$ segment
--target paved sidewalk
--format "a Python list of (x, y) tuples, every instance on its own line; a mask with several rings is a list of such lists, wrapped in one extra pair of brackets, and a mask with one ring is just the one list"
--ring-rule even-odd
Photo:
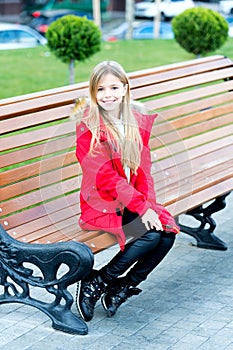
[[(141, 350), (153, 349), (160, 350), (233, 350), (233, 271), (232, 267), (233, 255), (233, 192), (227, 199), (227, 208), (213, 216), (218, 223), (216, 234), (228, 244), (228, 250), (224, 252), (199, 249), (191, 245), (192, 238), (184, 234), (180, 234), (177, 239), (174, 248), (160, 265), (141, 286), (143, 290), (140, 296), (129, 299), (125, 305), (121, 307), (113, 318), (107, 318), (100, 304), (97, 306), (94, 319), (89, 324), (89, 334), (85, 336), (76, 336), (53, 330), (50, 319), (35, 308), (18, 304), (0, 305), (0, 333), (0, 350), (40, 350), (44, 349), (55, 350), (98, 350), (130, 350), (134, 349)], [(116, 248), (112, 248), (96, 256), (97, 267), (109, 260)], [(75, 294), (75, 285), (73, 290)]]

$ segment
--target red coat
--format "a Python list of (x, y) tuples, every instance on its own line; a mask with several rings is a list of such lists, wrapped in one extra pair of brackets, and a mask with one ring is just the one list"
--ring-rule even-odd
[(168, 211), (161, 205), (156, 202), (156, 197), (154, 189), (154, 182), (151, 173), (151, 161), (149, 143), (150, 134), (156, 114), (152, 115), (147, 115), (136, 112), (134, 113), (139, 125), (139, 129), (143, 142), (143, 147), (141, 157), (141, 162), (136, 175), (131, 173), (130, 183), (128, 183), (121, 161), (121, 156), (107, 140), (104, 129), (101, 125), (100, 138), (101, 142), (97, 147), (92, 155), (89, 154), (90, 145), (92, 134), (84, 122), (77, 124), (77, 138), (76, 155), (81, 165), (83, 174), (80, 195), (81, 215), (79, 221), (80, 227), (85, 230), (102, 230), (112, 233), (116, 235), (121, 249), (124, 249), (126, 239), (122, 227), (122, 216), (118, 214), (126, 207), (131, 211), (137, 213), (141, 216), (150, 208), (154, 209), (158, 214), (160, 220), (166, 231), (179, 232), (179, 228), (176, 224), (174, 219)]

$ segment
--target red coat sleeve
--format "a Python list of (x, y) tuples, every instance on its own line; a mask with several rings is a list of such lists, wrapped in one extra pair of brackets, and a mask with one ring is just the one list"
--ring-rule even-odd
[(143, 215), (151, 205), (144, 193), (142, 193), (129, 184), (125, 175), (120, 173), (116, 169), (120, 161), (120, 157), (118, 158), (111, 159), (111, 154), (105, 142), (100, 142), (100, 144), (95, 147), (95, 152), (91, 155), (89, 154), (90, 144), (92, 135), (89, 129), (84, 125), (81, 124), (77, 126), (77, 138), (76, 155), (81, 165), (83, 173), (83, 183), (82, 194), (87, 197), (93, 184), (100, 193), (104, 193), (105, 201), (108, 195), (109, 199), (120, 203), (131, 211)]

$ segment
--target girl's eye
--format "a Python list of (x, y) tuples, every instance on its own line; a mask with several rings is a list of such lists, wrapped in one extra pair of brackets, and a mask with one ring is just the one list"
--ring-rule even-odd
[(103, 91), (103, 87), (102, 89), (101, 87), (97, 89), (98, 92)]
[(116, 86), (111, 88), (114, 90), (117, 90), (119, 88)]

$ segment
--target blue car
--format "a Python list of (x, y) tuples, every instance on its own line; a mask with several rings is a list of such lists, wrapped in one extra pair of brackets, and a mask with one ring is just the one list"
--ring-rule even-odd
[(35, 47), (39, 45), (46, 45), (47, 43), (47, 39), (45, 38), (36, 31), (29, 27), (24, 25), (20, 25), (11, 23), (0, 23), (0, 50), (18, 49)]
[[(141, 40), (142, 39), (153, 39), (154, 37), (153, 33), (154, 31), (154, 25), (153, 21), (150, 21), (146, 22), (134, 22), (133, 25), (133, 31), (132, 38), (135, 39)], [(127, 28), (128, 30), (128, 25), (125, 21), (117, 28), (113, 30), (109, 33), (103, 36), (103, 39), (107, 41), (111, 41), (122, 40), (126, 38)], [(174, 38), (174, 34), (172, 30), (172, 27), (170, 22), (161, 22), (160, 25), (160, 29), (159, 38), (166, 39), (172, 39)]]

